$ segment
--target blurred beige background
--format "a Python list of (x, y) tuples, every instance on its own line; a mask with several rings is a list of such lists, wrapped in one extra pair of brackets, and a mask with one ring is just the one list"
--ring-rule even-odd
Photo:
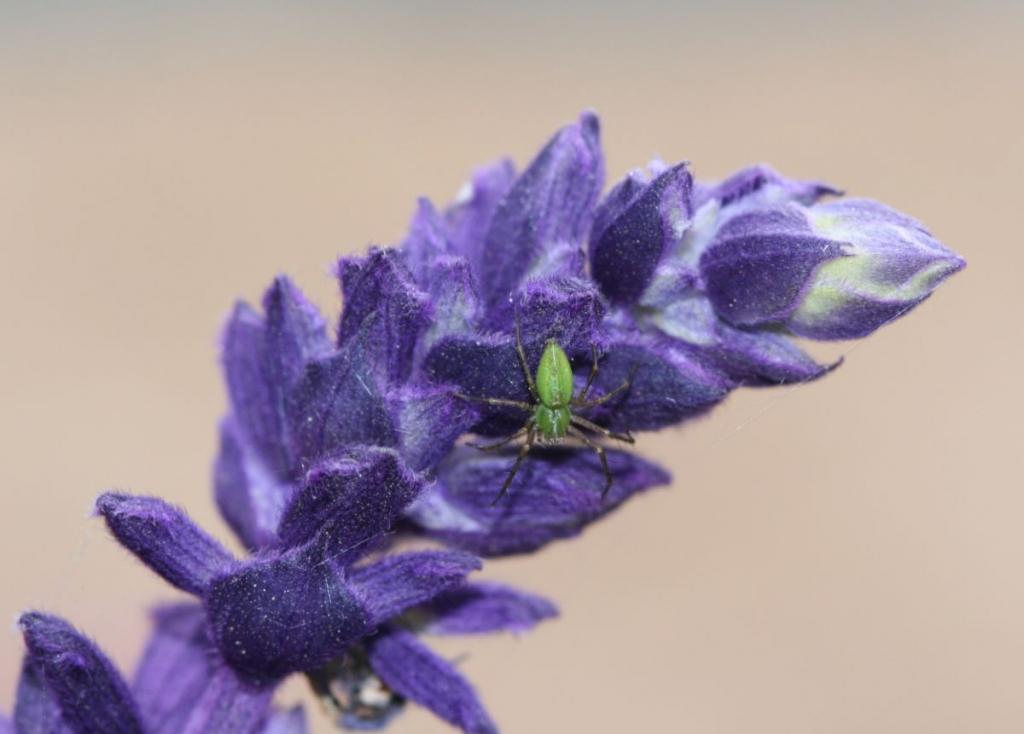
[[(225, 407), (216, 346), (220, 322), (237, 295), (254, 300), (276, 272), (289, 272), (333, 318), (340, 303), (328, 270), (337, 255), (400, 239), (418, 194), (447, 200), (474, 166), (508, 153), (522, 165), (555, 129), (589, 105), (602, 113), (610, 181), (654, 155), (690, 161), (708, 179), (763, 159), (791, 176), (820, 177), (916, 215), (971, 264), (919, 310), (860, 344), (826, 345), (819, 355), (846, 354), (847, 364), (822, 382), (796, 389), (738, 392), (708, 419), (641, 440), (641, 451), (672, 465), (676, 486), (638, 499), (584, 536), (530, 558), (490, 563), (485, 573), (548, 594), (560, 603), (564, 617), (524, 639), (453, 639), (438, 647), (458, 656), (505, 732), (938, 733), (1024, 732), (1024, 484), (1022, 477), (1021, 184), (1024, 165), (1024, 22), (1010, 3), (882, 3), (835, 9), (817, 4), (731, 4), (660, 11), (652, 4), (580, 4), (559, 12), (529, 4), (505, 11), (442, 2), (426, 9), (239, 4), (215, 11), (192, 5), (5, 3), (0, 10), (0, 447), (0, 615), (35, 606), (67, 615), (130, 671), (145, 631), (144, 607), (174, 593), (113, 543), (88, 512), (93, 496), (110, 486), (171, 498), (226, 540), (208, 491), (216, 422)], [(0, 709), (11, 705), (22, 645), (12, 623), (0, 632)], [(392, 728), (397, 734), (448, 730), (414, 707)], [(302, 684), (292, 684), (281, 698), (305, 696)], [(332, 730), (313, 707), (318, 732)]]

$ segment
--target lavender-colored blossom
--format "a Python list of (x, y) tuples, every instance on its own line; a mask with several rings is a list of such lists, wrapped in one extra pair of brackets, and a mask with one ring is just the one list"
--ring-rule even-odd
[(27, 646), (10, 730), (19, 734), (172, 734), (305, 734), (306, 728), (302, 710), (274, 711), (270, 704), (270, 691), (249, 685), (213, 657), (202, 623), (202, 612), (197, 605), (182, 605), (158, 611), (155, 632), (132, 684), (128, 684), (101, 650), (64, 620), (37, 612), (24, 613), (19, 622)]
[[(278, 542), (246, 560), (238, 560), (188, 519), (184, 512), (158, 499), (111, 493), (100, 496), (96, 507), (117, 539), (169, 583), (198, 597), (202, 604), (164, 614), (162, 619), (183, 633), (203, 636), (208, 653), (242, 684), (269, 697), (276, 685), (289, 673), (304, 672), (322, 681), (324, 671), (349, 656), (367, 657), (366, 679), (374, 675), (391, 695), (416, 701), (469, 733), (497, 731), (471, 688), (453, 667), (418, 643), (416, 660), (407, 662), (400, 677), (393, 675), (397, 663), (389, 655), (391, 637), (405, 635), (411, 626), (404, 619), (436, 614), (441, 631), (447, 616), (466, 629), (465, 617), (475, 618), (477, 631), (521, 630), (555, 614), (552, 604), (513, 589), (496, 596), (488, 587), (465, 583), (465, 575), (481, 565), (475, 557), (461, 551), (429, 550), (368, 556), (423, 484), (418, 477), (401, 469), (397, 453), (388, 449), (362, 447), (313, 467), (283, 513), (275, 532)], [(383, 712), (346, 708), (339, 712), (342, 723), (366, 727), (384, 724), (398, 704)], [(450, 683), (439, 688), (418, 688), (409, 683), (421, 675), (434, 679), (446, 675)], [(160, 653), (152, 653), (152, 668), (163, 664)], [(479, 594), (493, 599), (491, 605), (479, 605)], [(494, 615), (504, 615), (505, 625), (493, 625)]]
[[(221, 426), (214, 480), (217, 507), (251, 555), (238, 559), (175, 507), (159, 499), (107, 493), (96, 507), (119, 542), (172, 585), (197, 599), (156, 610), (152, 635), (130, 686), (98, 648), (59, 618), (32, 612), (21, 618), (27, 648), (13, 721), (0, 718), (0, 733), (68, 732), (302, 734), (304, 713), (272, 709), (273, 690), (290, 673), (304, 673), (344, 728), (381, 729), (412, 699), (467, 733), (487, 734), (498, 731), (469, 682), (421, 641), (422, 635), (522, 632), (557, 613), (549, 601), (494, 582), (467, 582), (482, 557), (531, 552), (556, 539), (571, 537), (636, 494), (670, 481), (666, 471), (628, 451), (607, 450), (607, 469), (591, 451), (551, 445), (531, 453), (500, 503), (494, 504), (511, 463), (508, 453), (482, 453), (458, 442), (465, 435), (506, 436), (527, 420), (521, 409), (472, 398), (532, 401), (516, 345), (533, 366), (549, 340), (562, 346), (581, 386), (598, 360), (591, 398), (629, 387), (581, 414), (599, 427), (621, 432), (659, 429), (705, 413), (738, 386), (803, 382), (829, 372), (794, 343), (794, 337), (833, 339), (863, 337), (917, 305), (964, 263), (914, 220), (874, 201), (821, 199), (842, 193), (823, 182), (789, 180), (766, 166), (751, 166), (714, 185), (694, 180), (689, 164), (655, 163), (629, 174), (602, 198), (604, 163), (597, 116), (587, 113), (557, 132), (521, 173), (508, 160), (480, 169), (447, 208), (420, 200), (405, 239), (396, 247), (341, 259), (336, 268), (345, 305), (335, 333), (287, 277), (268, 288), (261, 312), (238, 303), (223, 333), (223, 364), (231, 407)], [(451, 547), (401, 553), (398, 543), (415, 533)]]

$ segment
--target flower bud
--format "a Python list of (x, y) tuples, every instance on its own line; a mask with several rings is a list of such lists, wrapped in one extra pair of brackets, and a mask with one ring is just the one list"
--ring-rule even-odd
[(805, 207), (795, 203), (750, 212), (726, 223), (701, 259), (700, 267), (712, 305), (721, 317), (736, 326), (783, 325), (795, 334), (816, 339), (842, 339), (863, 337), (904, 314), (926, 298), (947, 277), (965, 266), (964, 260), (938, 242), (919, 222), (877, 202), (853, 199)]

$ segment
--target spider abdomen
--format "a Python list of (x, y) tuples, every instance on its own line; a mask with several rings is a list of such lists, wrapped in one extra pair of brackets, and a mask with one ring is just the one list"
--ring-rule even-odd
[(538, 432), (543, 440), (549, 442), (558, 441), (566, 436), (571, 422), (571, 414), (568, 406), (550, 407), (542, 403), (537, 406), (534, 417)]

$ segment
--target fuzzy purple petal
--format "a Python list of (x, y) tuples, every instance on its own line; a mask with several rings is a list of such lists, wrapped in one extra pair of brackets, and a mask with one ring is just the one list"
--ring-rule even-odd
[(25, 655), (18, 684), (12, 722), (10, 731), (22, 734), (73, 734), (74, 730), (64, 721), (59, 704), (54, 692), (50, 688), (29, 655)]
[(479, 274), (484, 241), (496, 211), (515, 180), (515, 168), (510, 160), (503, 160), (478, 169), (458, 193), (455, 200), (444, 214), (448, 229), (448, 239), (457, 253), (468, 259), (474, 269), (474, 274)]
[(233, 414), (241, 436), (258, 451), (262, 459), (277, 477), (287, 477), (291, 468), (285, 412), (287, 391), (302, 376), (307, 361), (326, 355), (330, 348), (322, 318), (288, 279), (279, 276), (264, 296), (265, 318), (244, 304), (237, 305), (226, 327), (223, 339), (223, 362)]
[(786, 335), (769, 330), (746, 330), (733, 328), (725, 324), (719, 324), (716, 330), (717, 342), (714, 346), (697, 350), (715, 367), (722, 371), (738, 384), (749, 386), (770, 386), (811, 381), (827, 374), (839, 366), (842, 360), (838, 360), (829, 364), (822, 364), (813, 359)]
[(417, 282), (422, 285), (430, 281), (429, 273), (433, 263), (440, 258), (454, 254), (454, 250), (447, 239), (446, 224), (429, 199), (420, 198), (417, 203), (417, 207), (409, 226), (409, 231), (399, 250), (404, 263)]
[(524, 279), (557, 273), (560, 266), (550, 258), (551, 251), (567, 245), (574, 250), (579, 248), (590, 226), (593, 208), (602, 187), (604, 172), (603, 156), (600, 147), (598, 118), (591, 113), (584, 113), (577, 123), (565, 127), (556, 134), (514, 183), (497, 208), (487, 233), (480, 262), (481, 287), (488, 310), (501, 306)]
[(516, 633), (527, 632), (541, 621), (558, 616), (558, 608), (547, 599), (501, 584), (490, 582), (474, 582), (442, 594), (416, 612), (425, 616), (425, 631), (435, 634), (470, 634), (509, 631)]
[(638, 335), (619, 330), (613, 336), (607, 352), (599, 364), (600, 368), (589, 398), (594, 399), (613, 390), (631, 378), (630, 387), (600, 407), (580, 410), (583, 415), (614, 430), (655, 430), (703, 413), (724, 398), (735, 385), (724, 373), (710, 366), (691, 352), (669, 339)]
[[(101, 732), (108, 734), (141, 734), (143, 729), (139, 713), (128, 687), (107, 657), (92, 643), (62, 619), (36, 612), (22, 614), (19, 622), (33, 666), (61, 709), (62, 717), (69, 730), (78, 734)], [(33, 730), (19, 723), (19, 728), (27, 733)]]
[(206, 597), (206, 606), (213, 637), (225, 660), (247, 679), (257, 683), (270, 682), (290, 672), (313, 669), (341, 654), (349, 644), (367, 633), (370, 628), (367, 615), (360, 601), (351, 591), (331, 558), (337, 549), (330, 536), (330, 528), (326, 526), (310, 544), (281, 554), (269, 554), (246, 563), (237, 570), (214, 579)]
[(135, 673), (132, 688), (147, 728), (147, 734), (176, 734), (181, 731), (191, 714), (196, 701), (202, 694), (209, 682), (218, 655), (207, 631), (205, 615), (201, 605), (194, 603), (181, 603), (159, 607), (153, 612), (154, 628)]
[(467, 574), (481, 567), (481, 562), (474, 556), (460, 551), (424, 551), (391, 555), (369, 565), (353, 569), (350, 573), (349, 583), (368, 611), (372, 625), (378, 625), (400, 614), (410, 607), (431, 600), (440, 594), (464, 583)]
[(628, 173), (624, 179), (610, 189), (603, 199), (595, 207), (590, 235), (591, 248), (595, 239), (599, 238), (624, 212), (628, 210), (649, 187), (652, 176), (650, 170), (638, 169)]
[(431, 651), (412, 634), (401, 630), (387, 630), (369, 642), (370, 663), (374, 670), (389, 687), (411, 700), (431, 710), (442, 719), (469, 734), (497, 734), (497, 728), (480, 702), (474, 689), (454, 667)]
[(695, 206), (701, 206), (712, 199), (722, 208), (755, 203), (761, 206), (793, 201), (809, 205), (828, 195), (841, 195), (842, 191), (824, 182), (788, 179), (766, 164), (757, 164), (740, 170), (718, 183), (702, 185), (695, 190)]
[(679, 347), (695, 355), (704, 363), (728, 376), (734, 383), (750, 386), (765, 386), (808, 381), (824, 375), (838, 364), (822, 365), (809, 356), (784, 334), (767, 329), (740, 329), (732, 327), (717, 317), (711, 304), (701, 291), (691, 287), (680, 291), (673, 299), (648, 309), (644, 315), (642, 324), (652, 326), (679, 343)]
[(475, 283), (467, 261), (460, 257), (446, 257), (435, 260), (427, 270), (427, 280), (423, 285), (430, 298), (432, 306), (432, 318), (417, 346), (417, 363), (422, 362), (422, 355), (441, 339), (450, 335), (462, 335), (474, 333), (481, 318), (481, 309)]
[(335, 541), (342, 548), (355, 547), (377, 535), (387, 532), (406, 506), (419, 493), (424, 481), (407, 469), (395, 451), (383, 448), (367, 447), (354, 447), (344, 453), (321, 461), (308, 472), (301, 487), (286, 511), (279, 527), (279, 538), (285, 546), (296, 546), (311, 540), (326, 522), (331, 522)]
[(416, 341), (429, 322), (429, 305), (427, 297), (416, 285), (411, 274), (402, 262), (398, 251), (372, 248), (366, 257), (342, 258), (338, 267), (344, 298), (344, 305), (339, 328), (338, 346), (343, 351), (352, 343), (357, 342), (382, 382), (392, 384), (404, 381), (410, 374)]
[[(630, 304), (637, 301), (649, 284), (664, 253), (677, 245), (690, 224), (693, 211), (691, 200), (692, 178), (685, 163), (674, 166), (655, 178), (621, 213), (600, 230), (594, 228), (590, 242), (590, 257), (592, 273), (605, 295), (615, 304)], [(611, 207), (619, 203), (614, 198)]]
[(243, 680), (232, 670), (222, 664), (215, 665), (206, 685), (195, 700), (191, 714), (180, 731), (184, 734), (256, 734), (262, 731), (266, 721), (273, 692), (273, 686), (258, 686)]
[[(463, 395), (474, 397), (503, 399), (530, 402), (531, 398), (514, 346), (514, 337), (506, 334), (489, 334), (474, 336), (455, 336), (442, 339), (428, 354), (424, 367), (426, 372), (435, 382), (452, 385)], [(478, 415), (472, 430), (483, 435), (502, 435), (513, 432), (523, 425), (527, 417), (524, 412), (510, 408), (490, 406), (478, 401), (466, 401), (466, 405)]]
[(0, 734), (17, 734), (14, 728), (13, 722), (5, 716), (0, 713)]
[[(591, 282), (580, 278), (558, 278), (528, 283), (520, 292), (516, 300), (516, 314), (520, 328), (522, 340), (530, 366), (536, 365), (547, 341), (554, 340), (570, 355), (590, 355), (592, 345), (601, 343), (600, 325), (606, 311), (599, 293)], [(514, 325), (509, 325), (508, 331), (514, 333)]]
[(495, 556), (534, 551), (552, 540), (575, 536), (588, 524), (608, 513), (636, 493), (667, 482), (671, 479), (663, 469), (632, 454), (612, 449), (606, 452), (613, 483), (608, 495), (602, 500), (605, 479), (599, 458), (591, 451), (584, 449), (535, 449), (523, 464), (504, 498), (493, 504), (514, 460), (514, 454), (487, 454), (468, 447), (457, 449), (441, 467), (437, 484), (410, 507), (409, 518), (430, 536), (484, 556)]
[(214, 469), (214, 494), (220, 513), (249, 550), (271, 546), (277, 541), (276, 531), (284, 510), (295, 491), (295, 484), (277, 478), (255, 452), (245, 447), (232, 420), (228, 419), (222, 423), (220, 434), (220, 448)]
[(177, 588), (199, 595), (204, 593), (213, 577), (235, 563), (232, 556), (215, 540), (195, 525), (183, 511), (157, 498), (139, 497), (116, 493), (105, 493), (96, 500), (96, 508), (117, 540), (154, 571)]
[(452, 389), (438, 386), (406, 386), (389, 395), (392, 414), (396, 417), (401, 443), (400, 452), (405, 463), (414, 471), (429, 471), (447, 455), (461, 435), (468, 431), (477, 418), (471, 406), (465, 401), (455, 397)]
[(354, 339), (341, 351), (328, 358), (310, 364), (302, 380), (294, 391), (289, 406), (289, 420), (294, 432), (300, 467), (307, 469), (319, 459), (349, 445), (373, 445), (395, 447), (398, 443), (396, 429), (385, 398), (385, 388), (378, 381), (367, 345)]

